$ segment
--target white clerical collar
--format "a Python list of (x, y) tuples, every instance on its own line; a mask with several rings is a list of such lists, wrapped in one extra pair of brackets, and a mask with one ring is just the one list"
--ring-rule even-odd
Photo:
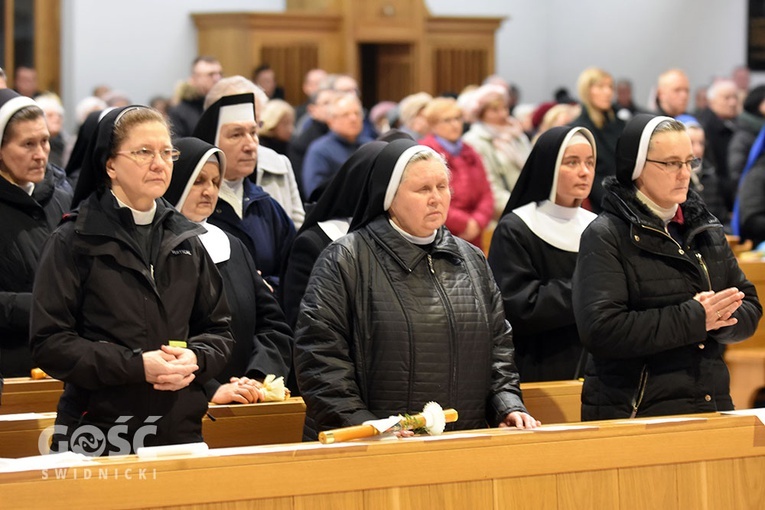
[(232, 206), (237, 216), (241, 219), (243, 218), (243, 211), (244, 177), (236, 180), (224, 180), (219, 193), (219, 198)]
[(647, 196), (639, 190), (636, 191), (637, 198), (644, 204), (657, 216), (661, 219), (665, 226), (675, 217), (679, 205), (676, 204), (670, 208), (664, 208), (658, 205)]
[(35, 183), (31, 182), (26, 183), (28, 184), (23, 185), (19, 185), (19, 187), (23, 190), (31, 197), (33, 193), (35, 188)]
[(154, 218), (157, 208), (156, 201), (152, 201), (152, 207), (147, 211), (140, 211), (133, 208), (129, 206), (123, 202), (110, 190), (115, 198), (118, 204), (122, 208), (128, 208), (131, 212), (133, 216), (134, 222), (137, 225), (150, 225)]
[(229, 260), (231, 252), (230, 240), (224, 231), (215, 225), (207, 223), (205, 220), (199, 223), (206, 229), (206, 232), (200, 235), (199, 238), (212, 260), (216, 264)]
[(351, 218), (335, 218), (330, 220), (316, 223), (328, 237), (333, 241), (334, 241), (347, 234), (350, 226)]
[(414, 244), (419, 245), (427, 245), (433, 243), (437, 234), (437, 230), (434, 230), (430, 236), (422, 237), (415, 236), (405, 231), (395, 224), (392, 219), (389, 218), (389, 222), (395, 230), (401, 234), (405, 239)]
[(546, 200), (538, 203), (532, 202), (513, 210), (536, 236), (551, 245), (564, 251), (578, 253), (581, 235), (585, 229), (598, 215), (579, 207), (566, 207), (558, 205), (551, 201)]

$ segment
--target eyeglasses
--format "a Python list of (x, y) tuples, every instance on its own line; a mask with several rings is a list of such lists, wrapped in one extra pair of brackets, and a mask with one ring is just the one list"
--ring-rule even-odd
[(653, 160), (646, 159), (646, 162), (651, 162), (664, 167), (664, 170), (670, 173), (678, 173), (682, 170), (684, 166), (688, 166), (689, 170), (694, 171), (699, 169), (702, 164), (702, 160), (698, 158), (694, 158), (687, 161), (667, 161), (669, 162)]
[(180, 151), (174, 148), (163, 149), (155, 151), (144, 147), (139, 149), (131, 151), (119, 151), (114, 153), (117, 155), (123, 155), (128, 157), (140, 166), (145, 166), (153, 162), (157, 154), (165, 163), (170, 163), (178, 160), (180, 156)]
[(438, 122), (443, 123), (450, 123), (457, 122), (462, 123), (463, 120), (461, 116), (456, 116), (452, 117), (448, 117), (440, 119)]

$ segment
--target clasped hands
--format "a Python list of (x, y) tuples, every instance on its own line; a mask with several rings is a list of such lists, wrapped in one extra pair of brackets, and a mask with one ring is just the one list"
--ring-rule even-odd
[(737, 319), (731, 316), (742, 304), (745, 294), (734, 287), (732, 287), (717, 292), (711, 291), (707, 291), (696, 294), (693, 299), (701, 303), (704, 308), (706, 319), (706, 331), (715, 330), (727, 326), (736, 325)]
[(222, 404), (237, 403), (244, 404), (262, 402), (265, 398), (265, 393), (260, 389), (264, 386), (260, 381), (246, 377), (231, 377), (229, 383), (222, 384), (216, 391), (211, 400), (214, 404)]
[(196, 355), (192, 350), (186, 348), (163, 345), (159, 350), (150, 351), (142, 353), (146, 381), (153, 385), (154, 389), (165, 391), (175, 391), (185, 388), (196, 378), (194, 374), (199, 368)]

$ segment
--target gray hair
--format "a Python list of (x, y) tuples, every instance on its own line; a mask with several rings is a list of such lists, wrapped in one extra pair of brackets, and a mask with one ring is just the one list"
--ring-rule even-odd
[(422, 151), (415, 154), (408, 162), (402, 174), (400, 182), (403, 182), (407, 177), (409, 171), (414, 164), (425, 161), (435, 161), (443, 165), (448, 181), (451, 182), (451, 173), (444, 157), (440, 154), (434, 151)]
[(675, 132), (687, 132), (687, 128), (685, 124), (675, 119), (668, 119), (660, 122), (656, 127), (652, 133), (647, 150), (650, 151), (654, 140), (654, 137), (661, 134)]
[(204, 106), (205, 111), (211, 105), (223, 97), (227, 96), (252, 92), (255, 96), (256, 101), (258, 101), (258, 93), (263, 91), (250, 80), (240, 75), (236, 75), (230, 77), (224, 78), (220, 80), (213, 86), (205, 97)]

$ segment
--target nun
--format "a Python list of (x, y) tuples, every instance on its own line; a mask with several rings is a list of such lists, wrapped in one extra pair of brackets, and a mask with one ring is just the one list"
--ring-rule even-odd
[(406, 140), (395, 140), (383, 148), (373, 162), (362, 204), (352, 218), (349, 234), (329, 245), (316, 261), (298, 315), (295, 350), (297, 381), (307, 406), (304, 439), (313, 440), (323, 430), (360, 424), (367, 420), (420, 411), (429, 400), (459, 410), (460, 416), (455, 428), (472, 429), (490, 426), (533, 428), (539, 424), (524, 408), (514, 361), (511, 329), (505, 318), (501, 297), (485, 259), (478, 248), (454, 236), (444, 226), (450, 203), (449, 172), (442, 157), (432, 149)]
[(170, 186), (163, 197), (189, 220), (204, 227), (206, 232), (199, 236), (203, 246), (221, 274), (225, 293), (232, 314), (231, 327), (234, 343), (231, 357), (222, 371), (203, 386), (209, 400), (215, 404), (252, 403), (262, 400), (261, 383), (268, 374), (288, 378), (292, 356), (292, 333), (274, 296), (257, 270), (251, 256), (241, 241), (206, 221), (215, 209), (226, 163), (225, 155), (220, 149), (197, 138), (190, 137), (175, 140), (175, 146), (181, 153), (174, 165)]
[(638, 114), (629, 121), (616, 146), (616, 176), (605, 180), (604, 210), (583, 232), (573, 283), (574, 314), (582, 342), (589, 353), (582, 395), (582, 420), (592, 420), (727, 411), (734, 408), (729, 389), (729, 372), (722, 357), (725, 345), (743, 341), (754, 333), (762, 312), (754, 286), (746, 279), (729, 247), (720, 222), (706, 208), (699, 195), (689, 189), (691, 172), (701, 164), (693, 155), (691, 140), (683, 123), (669, 117)]
[(69, 207), (72, 199), (72, 189), (66, 181), (62, 170), (49, 163), (50, 137), (43, 111), (35, 101), (10, 89), (2, 89), (0, 93), (0, 207), (2, 222), (0, 229), (0, 377), (29, 377), (34, 366), (29, 347), (29, 323), (33, 284), (45, 243)]
[(197, 236), (205, 229), (187, 220), (161, 197), (167, 190), (178, 151), (171, 145), (170, 128), (161, 113), (149, 107), (131, 106), (113, 109), (99, 122), (97, 132), (82, 168), (73, 199), (74, 210), (66, 215), (60, 227), (51, 235), (43, 251), (35, 281), (32, 299), (30, 342), (34, 359), (45, 372), (66, 383), (58, 405), (52, 451), (73, 451), (97, 456), (130, 453), (143, 446), (202, 442), (202, 419), (209, 403), (202, 386), (224, 368), (231, 351), (230, 312), (225, 299), (222, 278)]
[(540, 136), (524, 166), (493, 235), (488, 260), (502, 294), (506, 316), (513, 326), (516, 361), (522, 382), (529, 382), (574, 379), (579, 378), (585, 356), (575, 324), (572, 302), (572, 280), (582, 232), (596, 216), (580, 206), (590, 193), (595, 173), (596, 149), (594, 137), (586, 128), (565, 126), (552, 128)]
[(291, 248), (283, 281), (283, 306), (289, 325), (295, 327), (300, 303), (304, 294), (312, 269), (321, 252), (331, 243), (348, 233), (351, 220), (358, 203), (364, 203), (360, 198), (373, 163), (387, 143), (376, 141), (367, 143), (358, 149), (343, 165), (327, 186), (319, 199), (312, 207)]
[(255, 115), (254, 93), (225, 95), (209, 106), (202, 115), (194, 131), (194, 136), (220, 148), (226, 156), (226, 166), (218, 204), (209, 218), (208, 222), (235, 236), (246, 246), (263, 278), (276, 290), (279, 286), (279, 279), (288, 250), (295, 236), (294, 224), (279, 203), (259, 186), (247, 178), (257, 169), (258, 131)]

